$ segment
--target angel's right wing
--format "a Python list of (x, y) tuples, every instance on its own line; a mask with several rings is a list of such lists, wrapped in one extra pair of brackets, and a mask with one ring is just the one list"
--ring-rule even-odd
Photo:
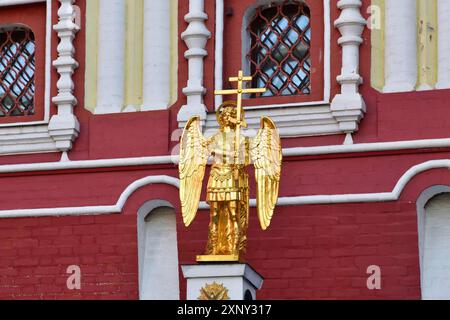
[(208, 153), (206, 141), (200, 130), (200, 119), (198, 116), (190, 119), (186, 125), (181, 138), (180, 149), (179, 169), (180, 183), (180, 197), (182, 209), (182, 215), (185, 225), (189, 226), (195, 218), (199, 204), (206, 164), (208, 159)]
[(261, 122), (261, 128), (258, 132), (257, 136), (251, 141), (250, 151), (255, 170), (255, 176), (257, 184), (257, 209), (258, 215), (262, 229), (265, 230), (269, 227), (274, 211), (277, 202), (279, 189), (282, 157), (281, 141), (276, 127), (273, 121), (267, 117), (262, 117)]

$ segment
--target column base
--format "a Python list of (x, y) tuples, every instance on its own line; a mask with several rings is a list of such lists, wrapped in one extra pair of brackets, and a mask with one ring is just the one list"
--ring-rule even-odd
[(250, 265), (237, 263), (213, 263), (215, 264), (182, 265), (182, 271), (184, 276), (187, 280), (187, 300), (256, 300), (256, 292), (262, 287), (263, 281), (263, 277), (256, 272)]
[(199, 255), (196, 257), (196, 261), (199, 262), (236, 262), (240, 261), (239, 256), (237, 255)]

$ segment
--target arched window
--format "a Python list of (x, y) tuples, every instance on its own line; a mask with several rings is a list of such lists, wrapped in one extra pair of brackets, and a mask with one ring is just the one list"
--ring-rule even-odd
[(0, 117), (23, 116), (33, 115), (35, 112), (35, 39), (34, 34), (29, 28), (22, 26), (13, 26), (0, 28)]
[(249, 23), (247, 31), (250, 35), (251, 39), (250, 49), (247, 55), (255, 87), (264, 87), (268, 90), (262, 95), (267, 97), (274, 96), (307, 95), (311, 93), (311, 57), (310, 50), (311, 35), (310, 12), (308, 7), (301, 1), (286, 1), (284, 2), (258, 7)]
[(421, 244), (422, 256), (421, 274), (422, 292), (422, 298), (427, 300), (430, 299), (450, 299), (450, 204), (450, 193), (443, 193), (432, 198), (425, 206), (425, 214), (422, 228), (423, 232), (423, 243)]
[(156, 300), (160, 299), (171, 300), (179, 300), (179, 286), (178, 253), (175, 210), (167, 202), (160, 200), (153, 200), (145, 203), (138, 211), (138, 235), (139, 275), (139, 291), (141, 300)]

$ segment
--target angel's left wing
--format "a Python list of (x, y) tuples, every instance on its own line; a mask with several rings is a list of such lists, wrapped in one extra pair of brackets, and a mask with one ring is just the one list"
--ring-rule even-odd
[(276, 126), (270, 118), (266, 117), (262, 117), (261, 122), (261, 128), (258, 132), (257, 136), (252, 140), (250, 147), (250, 154), (255, 167), (255, 176), (257, 184), (257, 207), (259, 220), (263, 230), (266, 230), (270, 224), (278, 197), (279, 186), (281, 170), (282, 155), (281, 142)]
[(198, 209), (205, 169), (208, 158), (207, 142), (200, 130), (200, 117), (193, 117), (187, 123), (183, 132), (180, 145), (179, 175), (180, 177), (180, 196), (183, 221), (187, 227), (191, 224), (195, 217)]

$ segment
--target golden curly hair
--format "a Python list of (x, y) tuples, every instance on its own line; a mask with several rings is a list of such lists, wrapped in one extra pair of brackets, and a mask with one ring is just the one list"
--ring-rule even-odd
[[(216, 112), (216, 115), (217, 121), (221, 127), (225, 126), (225, 117), (229, 118), (234, 119), (233, 124), (237, 123), (236, 122), (237, 114), (237, 106), (236, 102), (232, 101), (224, 101), (220, 106)], [(241, 126), (246, 127), (247, 127), (247, 124), (245, 120), (245, 114), (243, 109), (242, 108), (241, 117)]]

